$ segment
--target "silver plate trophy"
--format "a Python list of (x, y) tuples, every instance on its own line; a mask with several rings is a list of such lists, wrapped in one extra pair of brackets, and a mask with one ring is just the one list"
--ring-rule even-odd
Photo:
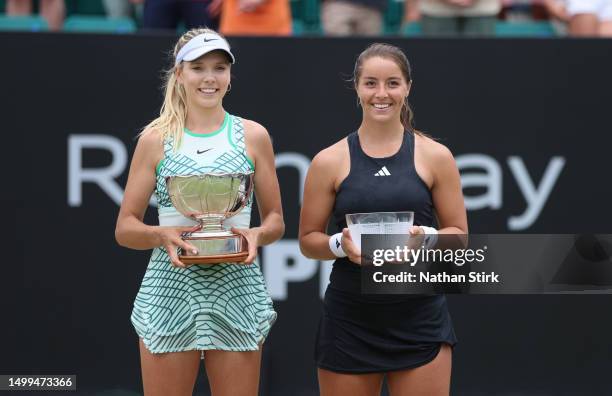
[(224, 229), (222, 225), (224, 220), (233, 216), (242, 210), (249, 200), (253, 186), (253, 172), (245, 173), (205, 173), (200, 175), (174, 176), (166, 178), (166, 183), (170, 198), (174, 206), (181, 214), (198, 222), (201, 228), (197, 231), (183, 235), (182, 239), (196, 247), (197, 251), (195, 255), (187, 251), (179, 250), (179, 258), (183, 263), (193, 264), (238, 263), (244, 262), (248, 255), (248, 246), (245, 238)]

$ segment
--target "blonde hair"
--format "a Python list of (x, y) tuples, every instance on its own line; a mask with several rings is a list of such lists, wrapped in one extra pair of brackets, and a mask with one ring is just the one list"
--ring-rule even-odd
[(187, 114), (186, 103), (186, 95), (183, 86), (177, 82), (177, 77), (176, 73), (177, 69), (183, 66), (183, 62), (175, 66), (175, 60), (178, 53), (183, 46), (193, 38), (201, 34), (208, 33), (220, 34), (209, 28), (195, 28), (188, 31), (181, 36), (175, 45), (172, 55), (172, 66), (165, 72), (164, 85), (164, 100), (160, 110), (160, 115), (143, 128), (139, 136), (141, 136), (158, 131), (163, 142), (167, 138), (172, 139), (174, 151), (179, 147), (183, 136)]

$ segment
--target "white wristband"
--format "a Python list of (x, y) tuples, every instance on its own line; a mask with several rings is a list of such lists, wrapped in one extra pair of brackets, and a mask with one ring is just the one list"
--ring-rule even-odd
[(437, 243), (438, 237), (438, 230), (432, 227), (424, 226), (420, 226), (424, 233), (425, 234), (424, 239), (424, 246), (427, 250), (428, 249), (432, 248)]
[(342, 247), (341, 240), (342, 242), (342, 233), (336, 233), (330, 237), (328, 241), (329, 247), (332, 253), (338, 258), (347, 257), (347, 255), (344, 251)]

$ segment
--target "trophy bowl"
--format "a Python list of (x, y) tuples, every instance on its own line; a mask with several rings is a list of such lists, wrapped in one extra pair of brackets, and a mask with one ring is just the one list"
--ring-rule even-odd
[(361, 250), (361, 238), (362, 234), (404, 234), (408, 235), (409, 231), (413, 224), (414, 216), (414, 212), (410, 211), (401, 211), (399, 212), (380, 212), (362, 213), (346, 214), (345, 217), (351, 238), (357, 247)]
[(194, 232), (183, 234), (182, 239), (196, 247), (197, 254), (179, 249), (179, 258), (184, 264), (242, 263), (248, 256), (247, 240), (243, 236), (224, 230), (223, 221), (235, 215), (242, 210), (249, 200), (253, 186), (253, 172), (243, 173), (206, 173), (199, 175), (185, 175), (171, 176), (166, 178), (167, 191), (174, 206), (181, 214), (198, 222), (201, 228)]

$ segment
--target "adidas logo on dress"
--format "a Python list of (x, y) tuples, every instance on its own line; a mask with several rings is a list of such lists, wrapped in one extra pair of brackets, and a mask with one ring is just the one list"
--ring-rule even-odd
[(387, 166), (383, 166), (374, 176), (390, 176), (391, 174), (386, 167)]

